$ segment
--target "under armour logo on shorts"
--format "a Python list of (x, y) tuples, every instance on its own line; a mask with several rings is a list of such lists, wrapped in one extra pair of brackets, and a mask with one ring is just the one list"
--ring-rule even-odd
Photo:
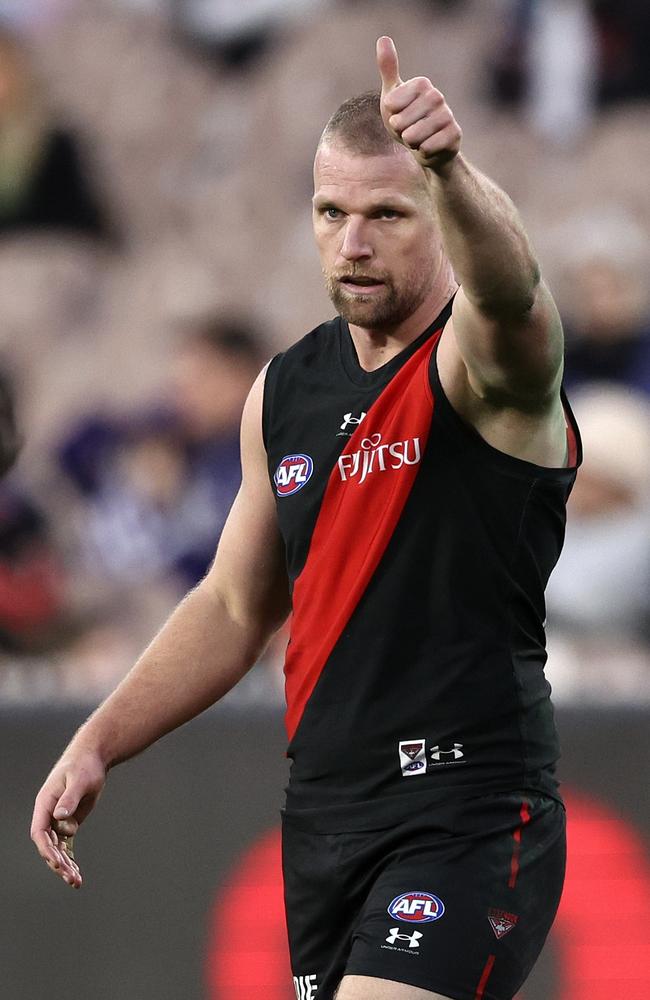
[(400, 933), (400, 928), (397, 927), (390, 929), (389, 935), (386, 939), (386, 942), (390, 944), (394, 944), (398, 941), (409, 941), (408, 948), (419, 948), (419, 941), (423, 936), (422, 932), (415, 931), (411, 934)]

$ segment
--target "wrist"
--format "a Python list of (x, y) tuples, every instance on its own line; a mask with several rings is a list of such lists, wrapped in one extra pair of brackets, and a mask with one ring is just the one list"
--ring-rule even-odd
[(434, 183), (448, 184), (462, 173), (468, 173), (468, 166), (461, 153), (457, 152), (441, 160), (429, 163), (425, 166), (425, 170), (430, 180)]
[(94, 720), (90, 718), (81, 728), (73, 738), (68, 748), (64, 753), (63, 757), (73, 754), (77, 757), (81, 755), (87, 755), (94, 758), (107, 771), (117, 762), (118, 758), (108, 734), (102, 733), (99, 727), (93, 724)]

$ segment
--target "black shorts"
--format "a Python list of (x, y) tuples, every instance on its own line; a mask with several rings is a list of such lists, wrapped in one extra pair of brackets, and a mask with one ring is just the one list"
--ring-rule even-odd
[(298, 1000), (331, 1000), (345, 974), (376, 977), (420, 987), (456, 1000), (511, 1000), (527, 977), (544, 944), (560, 901), (565, 869), (565, 814), (561, 802), (547, 796), (505, 793), (438, 805), (390, 828), (352, 833), (319, 833), (296, 813), (283, 814), (283, 871), (292, 972)]

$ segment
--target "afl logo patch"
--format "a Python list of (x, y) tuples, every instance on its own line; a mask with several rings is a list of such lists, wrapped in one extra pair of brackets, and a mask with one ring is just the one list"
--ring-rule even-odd
[(440, 919), (446, 910), (440, 898), (430, 893), (412, 891), (401, 894), (392, 901), (388, 907), (388, 912), (393, 918), (406, 922), (430, 922)]
[(283, 457), (273, 477), (278, 496), (288, 496), (300, 490), (309, 480), (313, 472), (313, 462), (310, 456), (302, 454), (294, 454)]

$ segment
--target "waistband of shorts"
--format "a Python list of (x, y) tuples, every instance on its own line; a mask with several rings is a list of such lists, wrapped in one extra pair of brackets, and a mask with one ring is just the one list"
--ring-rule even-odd
[(292, 825), (314, 833), (371, 832), (390, 828), (425, 811), (444, 811), (446, 807), (456, 808), (463, 803), (477, 798), (486, 800), (495, 797), (547, 797), (563, 804), (557, 780), (548, 774), (540, 774), (517, 783), (510, 782), (453, 786), (443, 789), (429, 789), (417, 792), (378, 796), (372, 800), (343, 802), (313, 806), (302, 806), (299, 796), (291, 795), (291, 787), (287, 789), (286, 805), (282, 812), (283, 817)]

